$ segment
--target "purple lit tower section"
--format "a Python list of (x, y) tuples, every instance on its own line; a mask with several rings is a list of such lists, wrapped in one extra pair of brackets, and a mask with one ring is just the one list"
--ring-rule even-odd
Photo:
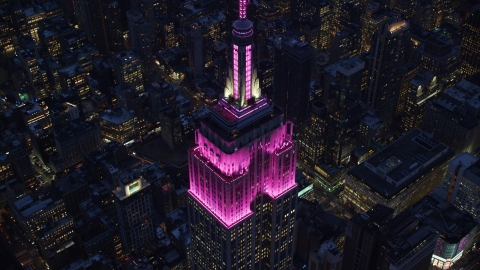
[(291, 269), (293, 253), (295, 212), (297, 197), (297, 186), (295, 182), (296, 148), (292, 139), (293, 127), (291, 122), (285, 121), (283, 113), (268, 99), (261, 94), (253, 61), (253, 23), (247, 19), (246, 9), (248, 2), (244, 0), (239, 1), (239, 19), (233, 23), (232, 63), (223, 98), (214, 107), (210, 116), (201, 122), (200, 127), (195, 134), (196, 146), (189, 151), (189, 170), (190, 184), (188, 209), (192, 232), (192, 246), (191, 253), (193, 269)]

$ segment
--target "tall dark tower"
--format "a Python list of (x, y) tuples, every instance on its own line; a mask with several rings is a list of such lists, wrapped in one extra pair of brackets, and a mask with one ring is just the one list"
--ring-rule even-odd
[(461, 43), (462, 51), (461, 53), (463, 62), (463, 66), (462, 70), (465, 75), (471, 75), (480, 71), (480, 39), (478, 38), (480, 35), (480, 4), (475, 6), (474, 11), (467, 17), (466, 22), (463, 26), (464, 31), (462, 41)]
[(267, 97), (262, 97), (252, 57), (253, 43), (253, 23), (246, 18), (247, 0), (239, 0), (239, 19), (233, 23), (232, 62), (223, 98), (213, 107), (211, 115), (202, 121), (199, 128), (195, 133), (196, 146), (189, 151), (189, 173), (190, 183), (188, 209), (192, 233), (192, 269), (291, 269), (293, 259), (294, 227), (297, 190), (295, 180), (296, 148), (292, 138), (293, 124), (285, 120), (283, 113)]
[(395, 18), (391, 18), (381, 23), (372, 40), (371, 52), (369, 66), (369, 74), (367, 84), (367, 98), (366, 103), (378, 116), (385, 124), (390, 125), (393, 117), (398, 100), (399, 92), (399, 80), (405, 52), (407, 39), (406, 35), (409, 28), (408, 22)]
[(306, 120), (308, 115), (308, 111), (305, 107), (309, 102), (311, 67), (315, 53), (315, 49), (306, 42), (300, 41), (293, 39), (289, 39), (281, 43), (281, 48), (277, 48), (275, 56), (275, 68), (274, 89), (273, 100), (285, 113), (286, 119), (291, 120), (294, 124), (298, 126)]

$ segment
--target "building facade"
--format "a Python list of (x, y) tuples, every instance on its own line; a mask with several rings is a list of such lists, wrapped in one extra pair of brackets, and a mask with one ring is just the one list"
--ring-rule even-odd
[(142, 177), (136, 179), (126, 178), (121, 181), (119, 186), (113, 192), (116, 211), (119, 223), (121, 239), (125, 254), (132, 252), (137, 252), (143, 250), (148, 249), (155, 239), (155, 231), (153, 219), (153, 202), (150, 184)]
[(203, 120), (195, 135), (196, 146), (189, 151), (189, 166), (190, 184), (188, 209), (192, 233), (192, 269), (291, 269), (293, 260), (293, 244), (296, 198), (295, 168), (296, 148), (292, 139), (293, 124), (284, 121), (283, 114), (271, 101), (261, 95), (253, 63), (253, 23), (246, 18), (247, 1), (241, 0), (239, 4), (239, 18), (233, 25), (232, 34), (233, 38), (232, 53), (233, 64), (224, 94), (224, 98), (214, 107), (211, 115)]
[(462, 70), (465, 75), (471, 75), (475, 73), (480, 71), (480, 45), (478, 37), (480, 33), (480, 5), (476, 5), (470, 16), (467, 17), (464, 26), (463, 24), (464, 29), (463, 34), (461, 45), (462, 49), (461, 53), (463, 64)]
[(286, 41), (282, 42), (281, 47), (275, 54), (275, 60), (274, 95), (273, 100), (284, 112), (287, 119), (291, 121), (296, 125), (303, 123), (308, 118), (308, 112), (305, 108), (309, 100), (311, 65), (316, 50), (306, 42), (291, 39)]
[(419, 201), (436, 187), (443, 179), (449, 161), (454, 152), (446, 145), (433, 138), (432, 134), (426, 133), (418, 129), (414, 129), (389, 145), (362, 163), (356, 166), (348, 172), (345, 178), (345, 188), (342, 198), (359, 212), (366, 211), (377, 204), (381, 204), (394, 209), (396, 215)]

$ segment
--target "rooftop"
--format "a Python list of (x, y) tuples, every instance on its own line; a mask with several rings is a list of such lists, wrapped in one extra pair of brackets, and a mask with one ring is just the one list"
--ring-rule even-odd
[(298, 61), (305, 61), (308, 59), (312, 58), (314, 55), (315, 50), (312, 46), (307, 43), (309, 42), (302, 41), (292, 38), (282, 41), (281, 46), (282, 50), (289, 52), (289, 54), (293, 55)]
[(85, 72), (85, 71), (82, 66), (81, 67), (78, 63), (74, 63), (74, 64), (69, 65), (58, 69), (58, 73), (61, 74), (63, 74), (69, 78), (71, 78), (80, 74), (86, 73)]
[(48, 236), (48, 233), (52, 231), (52, 230), (70, 222), (71, 222), (71, 228), (73, 231), (73, 219), (70, 215), (66, 215), (66, 216), (56, 221), (48, 223), (48, 224), (43, 227), (42, 228), (42, 229), (36, 232), (36, 235), (40, 237), (43, 237), (46, 233)]
[(123, 200), (140, 191), (146, 188), (151, 185), (142, 177), (140, 177), (136, 179), (125, 178), (120, 182), (120, 186), (115, 189), (112, 191), (115, 196), (120, 200)]
[(478, 226), (478, 224), (471, 215), (460, 210), (453, 205), (445, 201), (440, 201), (433, 197), (428, 196), (411, 208), (411, 213), (417, 216), (421, 216), (422, 220), (430, 226), (434, 230), (440, 234), (440, 237), (449, 243), (457, 243), (474, 229)]
[(117, 107), (117, 108), (105, 110), (107, 111), (102, 114), (101, 114), (100, 118), (111, 123), (119, 125), (126, 122), (131, 120), (131, 119), (135, 118), (135, 114), (131, 111), (129, 111), (122, 107)]
[(133, 61), (137, 59), (139, 60), (139, 55), (138, 55), (134, 52), (132, 50), (128, 50), (117, 54), (115, 57), (119, 62), (120, 60), (120, 64), (122, 64)]
[(54, 129), (54, 135), (56, 140), (61, 141), (65, 141), (77, 136), (82, 133), (86, 132), (90, 132), (92, 130), (96, 128), (96, 124), (82, 120), (75, 120), (66, 123), (60, 126), (56, 126)]
[(361, 164), (356, 166), (347, 173), (355, 179), (364, 183), (374, 191), (386, 198), (390, 198), (402, 190), (407, 186), (413, 183), (424, 173), (450, 158), (453, 152), (449, 147), (433, 138), (431, 134), (422, 131), (418, 129), (413, 129), (405, 135), (392, 143)]
[(185, 246), (186, 246), (190, 245), (191, 241), (191, 232), (189, 227), (187, 223), (184, 223), (175, 229), (171, 231), (172, 236), (179, 240), (183, 242)]
[(63, 193), (61, 194), (65, 194), (78, 188), (82, 186), (86, 186), (87, 184), (85, 178), (85, 173), (81, 172), (80, 169), (78, 169), (74, 171), (69, 173), (55, 181), (55, 187)]
[(225, 16), (224, 12), (217, 12), (217, 13), (205, 16), (202, 17), (198, 19), (198, 24), (199, 22), (202, 26), (203, 27), (207, 27), (211, 25), (216, 24), (220, 22), (225, 20), (226, 16)]
[(341, 73), (346, 76), (351, 76), (351, 75), (356, 73), (361, 70), (365, 67), (365, 61), (364, 61), (358, 57), (350, 57), (344, 60), (340, 60), (337, 65), (336, 71)]
[(375, 128), (382, 125), (384, 123), (378, 117), (366, 116), (362, 121), (363, 124), (372, 128)]

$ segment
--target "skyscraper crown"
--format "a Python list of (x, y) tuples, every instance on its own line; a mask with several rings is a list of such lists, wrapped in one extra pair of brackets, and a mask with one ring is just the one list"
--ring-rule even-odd
[(261, 92), (256, 70), (254, 67), (253, 58), (253, 24), (247, 17), (247, 6), (250, 1), (244, 0), (239, 0), (239, 19), (233, 23), (232, 36), (233, 40), (232, 45), (232, 67), (229, 72), (229, 76), (226, 83), (224, 94), (224, 98), (229, 100), (229, 104), (237, 105), (236, 108), (241, 109), (252, 104), (260, 98)]

